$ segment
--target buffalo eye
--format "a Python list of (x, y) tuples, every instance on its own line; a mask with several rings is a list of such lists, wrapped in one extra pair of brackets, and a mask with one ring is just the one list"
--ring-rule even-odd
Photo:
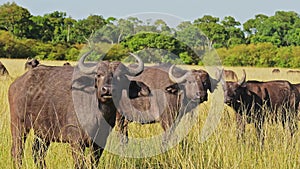
[(104, 74), (100, 73), (95, 76), (98, 78), (100, 78), (104, 76)]

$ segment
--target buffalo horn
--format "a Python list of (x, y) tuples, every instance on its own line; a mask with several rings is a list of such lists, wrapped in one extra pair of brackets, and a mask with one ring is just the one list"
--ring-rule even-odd
[(243, 70), (243, 75), (241, 79), (238, 83), (240, 85), (244, 84), (246, 81), (246, 73), (244, 69)]
[(138, 75), (140, 73), (144, 70), (144, 63), (140, 57), (132, 53), (129, 54), (134, 57), (138, 62), (138, 67), (136, 68), (131, 68), (127, 67), (128, 73), (130, 75), (135, 76), (133, 75)]
[(183, 75), (180, 77), (175, 77), (172, 73), (173, 69), (175, 65), (172, 65), (169, 69), (168, 76), (169, 74), (169, 78), (172, 82), (177, 83), (181, 83), (185, 81), (188, 75), (188, 72), (187, 72)]
[(90, 74), (95, 73), (97, 66), (90, 67), (86, 67), (84, 64), (84, 61), (86, 58), (93, 50), (90, 50), (90, 51), (84, 54), (80, 59), (78, 63), (78, 67), (80, 71), (86, 74)]

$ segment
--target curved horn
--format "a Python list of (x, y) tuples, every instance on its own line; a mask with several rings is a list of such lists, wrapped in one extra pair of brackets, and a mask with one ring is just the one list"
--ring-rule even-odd
[(244, 84), (246, 81), (246, 73), (244, 69), (243, 70), (243, 75), (241, 79), (238, 83), (240, 85)]
[(169, 69), (168, 76), (169, 74), (169, 78), (172, 82), (177, 83), (181, 83), (185, 81), (189, 72), (186, 72), (183, 76), (179, 77), (178, 78), (173, 75), (172, 72), (175, 65), (172, 65)]
[(90, 67), (86, 67), (84, 64), (84, 61), (86, 58), (93, 50), (90, 50), (90, 51), (84, 54), (80, 59), (78, 63), (78, 67), (80, 71), (86, 74), (90, 74), (95, 73), (97, 66)]
[(138, 62), (138, 67), (136, 68), (131, 68), (127, 67), (127, 68), (129, 75), (137, 75), (141, 73), (144, 69), (144, 63), (140, 57), (132, 53), (129, 54), (134, 57)]

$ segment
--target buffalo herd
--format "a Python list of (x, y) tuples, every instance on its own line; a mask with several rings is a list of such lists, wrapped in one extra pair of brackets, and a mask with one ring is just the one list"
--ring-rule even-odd
[[(292, 84), (286, 80), (267, 81), (263, 82), (259, 81), (246, 80), (246, 72), (244, 71), (240, 81), (235, 72), (230, 70), (216, 69), (216, 76), (212, 77), (207, 71), (201, 69), (195, 70), (186, 70), (170, 64), (162, 63), (152, 66), (145, 66), (141, 58), (133, 53), (129, 54), (136, 59), (137, 64), (125, 65), (119, 61), (101, 61), (97, 63), (85, 63), (85, 59), (93, 51), (89, 51), (83, 55), (76, 66), (71, 66), (68, 62), (62, 66), (52, 66), (40, 65), (37, 59), (28, 60), (25, 64), (25, 69), (30, 69), (11, 84), (9, 88), (8, 95), (10, 110), (12, 145), (11, 153), (17, 168), (21, 168), (24, 145), (30, 129), (34, 129), (34, 141), (32, 149), (34, 161), (40, 168), (46, 168), (45, 158), (50, 142), (63, 142), (71, 144), (73, 157), (75, 162), (75, 168), (82, 168), (86, 164), (83, 155), (85, 148), (90, 147), (93, 153), (92, 167), (96, 166), (102, 153), (110, 131), (114, 126), (121, 137), (121, 141), (124, 145), (128, 140), (127, 136), (128, 130), (127, 126), (129, 122), (135, 122), (143, 124), (159, 122), (164, 131), (175, 128), (185, 114), (194, 110), (199, 104), (208, 101), (208, 92), (213, 93), (217, 87), (223, 88), (224, 94), (224, 103), (231, 107), (235, 110), (237, 125), (237, 139), (243, 139), (246, 123), (254, 123), (259, 141), (263, 146), (264, 140), (264, 123), (270, 119), (281, 123), (285, 127), (289, 128), (291, 136), (295, 134), (297, 127), (297, 114), (300, 97), (300, 84)], [(4, 65), (0, 62), (1, 71), (8, 73), (6, 69), (2, 71)], [(168, 142), (168, 135), (161, 141)], [(225, 77), (232, 79), (225, 81)]]

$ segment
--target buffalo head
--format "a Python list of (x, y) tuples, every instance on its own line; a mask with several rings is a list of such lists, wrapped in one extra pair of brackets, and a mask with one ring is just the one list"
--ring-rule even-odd
[[(194, 71), (188, 71), (183, 75), (180, 77), (175, 77), (173, 74), (173, 70), (175, 65), (172, 65), (170, 68), (168, 73), (169, 75), (170, 80), (175, 83), (179, 84), (179, 88), (181, 86), (185, 93), (186, 99), (190, 100), (194, 102), (198, 102), (203, 103), (201, 102), (207, 101), (207, 92), (204, 87), (200, 77), (198, 73)], [(169, 87), (165, 90), (169, 91), (174, 92), (174, 88), (169, 88)]]
[[(103, 102), (112, 101), (112, 93), (115, 92), (117, 97), (120, 94), (123, 89), (128, 89), (129, 87), (130, 82), (127, 76), (136, 76), (140, 74), (144, 69), (144, 64), (142, 60), (137, 56), (131, 53), (129, 54), (132, 56), (138, 61), (138, 66), (135, 68), (130, 67), (126, 67), (125, 65), (118, 61), (108, 62), (110, 61), (100, 61), (96, 66), (88, 67), (84, 66), (84, 62), (85, 58), (92, 52), (87, 52), (79, 61), (78, 66), (80, 70), (84, 73), (89, 74), (95, 74), (95, 81), (96, 95), (99, 101)], [(121, 98), (117, 98), (115, 99), (119, 99)]]
[(243, 70), (243, 76), (241, 80), (237, 82), (228, 81), (226, 82), (222, 81), (222, 83), (224, 91), (224, 101), (227, 105), (231, 105), (240, 104), (242, 95), (244, 95), (247, 90), (246, 75), (245, 70)]
[(31, 59), (27, 58), (27, 60), (25, 64), (25, 71), (27, 69), (31, 69), (36, 67), (40, 64), (38, 60), (36, 59)]

